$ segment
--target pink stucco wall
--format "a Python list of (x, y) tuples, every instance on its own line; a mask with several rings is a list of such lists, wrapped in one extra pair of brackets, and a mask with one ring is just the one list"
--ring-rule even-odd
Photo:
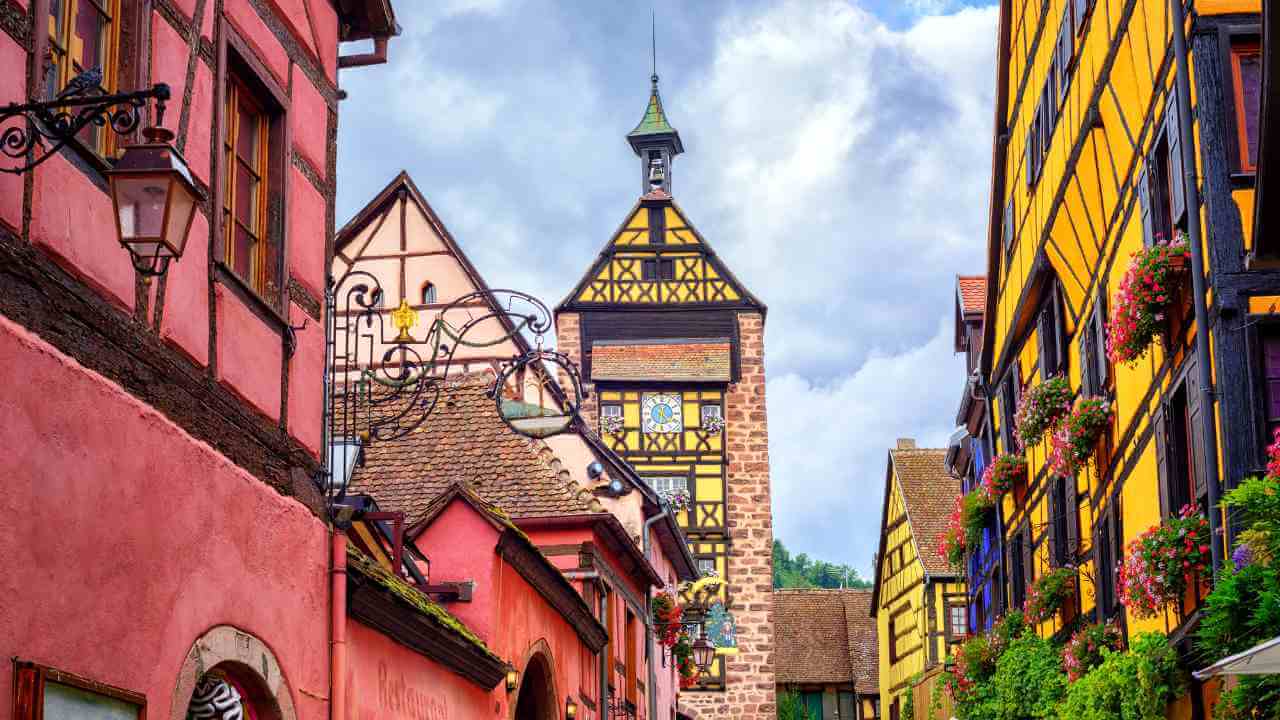
[(502, 702), (501, 689), (491, 693), (379, 632), (351, 619), (347, 624), (349, 659), (346, 720), (481, 720), (495, 717), (493, 709), (495, 702)]
[[(112, 383), (78, 365), (9, 320), (0, 317), (0, 445), (6, 449), (6, 490), (0, 494), (0, 551), (8, 567), (0, 577), (0, 656), (33, 661), (146, 694), (152, 718), (168, 718), (178, 672), (194, 640), (214, 625), (230, 624), (263, 640), (279, 660), (300, 718), (324, 718), (327, 693), (327, 530), (298, 502), (280, 495)], [(12, 698), (12, 672), (0, 672), (0, 697)], [(11, 717), (11, 703), (0, 703), (0, 720)], [(55, 388), (57, 394), (25, 392), (28, 387)]]
[[(23, 96), (25, 89), (25, 73), (21, 69), (25, 67), (27, 56), (25, 50), (20, 46), (6, 33), (0, 33), (0, 67), (6, 68), (5, 72), (0, 73), (0, 103), (6, 104)], [(0, 173), (0, 222), (7, 226), (11, 232), (19, 231), (22, 223), (23, 186), (23, 177), (8, 173)]]

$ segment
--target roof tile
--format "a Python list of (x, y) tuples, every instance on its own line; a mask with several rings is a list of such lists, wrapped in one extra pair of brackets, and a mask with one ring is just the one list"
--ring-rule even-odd
[(858, 693), (874, 693), (878, 691), (877, 639), (875, 621), (870, 615), (871, 590), (785, 589), (773, 592), (775, 650), (774, 657), (776, 680), (779, 684), (853, 684)]
[(906, 505), (908, 520), (926, 571), (931, 574), (954, 575), (954, 571), (937, 549), (936, 539), (945, 529), (956, 498), (962, 489), (960, 481), (950, 476), (945, 468), (946, 449), (890, 449), (893, 468)]
[(596, 342), (592, 344), (591, 363), (591, 380), (596, 381), (708, 381), (727, 382), (731, 380), (731, 343), (727, 339), (697, 342)]
[(958, 276), (957, 280), (959, 296), (962, 304), (962, 312), (967, 313), (983, 313), (985, 308), (987, 280), (985, 276)]

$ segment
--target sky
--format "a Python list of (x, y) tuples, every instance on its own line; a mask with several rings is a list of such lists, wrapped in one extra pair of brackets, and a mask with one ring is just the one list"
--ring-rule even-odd
[(983, 272), (992, 136), (996, 7), (951, 0), (763, 0), (735, 2), (562, 2), (523, 0), (396, 0), (402, 35), (392, 40), (388, 65), (342, 71), (343, 102), (339, 132), (337, 217), (340, 226), (404, 168), (491, 286), (528, 290), (557, 304), (579, 279), (641, 193), (639, 163), (624, 138), (644, 114), (651, 69), (651, 10), (656, 20), (657, 68), (664, 105), (687, 150), (672, 165), (674, 198), (743, 283), (768, 305), (766, 357), (774, 532), (795, 553), (852, 565), (869, 578), (877, 546), (888, 449), (898, 437), (915, 438), (922, 447), (943, 447), (953, 429), (964, 377), (963, 360), (952, 352), (955, 275)]

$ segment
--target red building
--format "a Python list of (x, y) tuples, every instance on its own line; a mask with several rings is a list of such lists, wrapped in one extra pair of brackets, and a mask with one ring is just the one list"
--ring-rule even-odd
[[(626, 716), (667, 720), (674, 716), (674, 692), (664, 692), (661, 708), (652, 703), (659, 685), (675, 686), (675, 666), (661, 648), (649, 649), (648, 599), (652, 590), (696, 575), (674, 518), (660, 515), (655, 501), (648, 512), (653, 539), (647, 555), (619, 517), (607, 509), (592, 489), (578, 483), (546, 442), (518, 437), (497, 416), (490, 393), (495, 377), (488, 371), (458, 376), (426, 424), (398, 440), (368, 444), (350, 482), (350, 492), (373, 497), (381, 510), (403, 513), (405, 546), (425, 559), (426, 571), (412, 562), (401, 562), (405, 576), (422, 575), (416, 587), (432, 598), (518, 673), (520, 679), (511, 696), (493, 699), (502, 717), (522, 718), (519, 702), (526, 682), (534, 682), (540, 708), (552, 697), (558, 706), (576, 705), (577, 717), (591, 720)], [(521, 560), (509, 553), (528, 542), (536, 556)], [(371, 677), (375, 669), (367, 662), (355, 673)]]
[[(120, 244), (109, 179), (123, 148), (140, 138), (93, 124), (29, 171), (0, 175), (0, 440), (7, 462), (0, 550), (7, 560), (0, 617), (0, 654), (17, 660), (0, 671), (0, 718), (182, 717), (194, 706), (206, 717), (229, 717), (239, 705), (255, 718), (326, 718), (331, 695), (329, 531), (313, 479), (319, 466), (324, 346), (322, 299), (333, 227), (339, 67), (377, 63), (397, 25), (386, 0), (0, 0), (0, 103), (27, 103), (57, 96), (83, 70), (99, 68), (102, 74), (77, 81), (111, 94), (167, 83), (173, 90), (163, 120), (200, 196), (183, 255), (148, 283)], [(374, 37), (373, 54), (339, 58), (339, 42)], [(52, 147), (47, 144), (19, 157), (0, 157), (0, 167), (17, 170)], [(143, 124), (157, 120), (154, 103), (143, 109)]]

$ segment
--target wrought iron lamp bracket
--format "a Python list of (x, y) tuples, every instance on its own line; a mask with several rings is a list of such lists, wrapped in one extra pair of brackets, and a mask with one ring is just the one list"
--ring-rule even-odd
[[(0, 166), (0, 173), (21, 174), (30, 171), (53, 155), (90, 125), (107, 128), (119, 135), (127, 135), (139, 128), (142, 119), (140, 111), (152, 99), (156, 99), (156, 126), (161, 125), (166, 102), (171, 98), (170, 86), (159, 82), (148, 89), (126, 93), (102, 94), (97, 92), (102, 79), (102, 71), (94, 67), (77, 75), (60, 94), (52, 100), (21, 104), (11, 103), (0, 108), (0, 151), (9, 161), (21, 161), (20, 165), (13, 167)], [(19, 124), (5, 125), (21, 119)]]

